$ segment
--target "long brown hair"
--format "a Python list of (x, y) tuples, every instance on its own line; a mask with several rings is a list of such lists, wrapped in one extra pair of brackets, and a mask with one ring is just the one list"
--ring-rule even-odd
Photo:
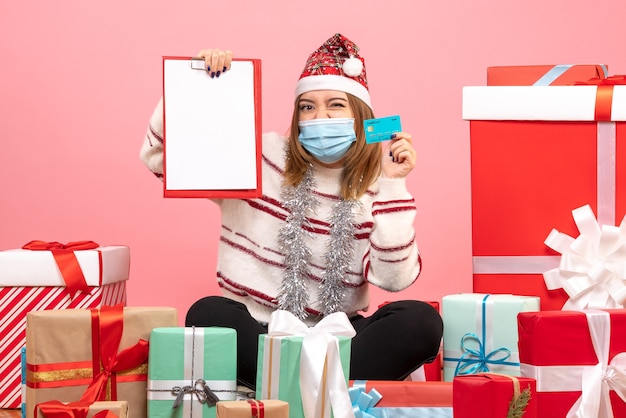
[[(367, 144), (365, 140), (363, 120), (375, 118), (372, 109), (361, 100), (346, 92), (355, 121), (355, 131), (357, 139), (344, 156), (343, 170), (341, 180), (341, 194), (344, 199), (357, 199), (363, 195), (379, 176), (381, 171), (380, 163), (382, 152), (380, 144)], [(290, 132), (288, 140), (289, 144), (286, 159), (286, 166), (284, 176), (284, 184), (288, 186), (296, 186), (301, 182), (313, 158), (307, 153), (298, 140), (299, 132), (298, 122), (299, 118), (299, 112), (298, 105), (300, 97), (296, 97)]]

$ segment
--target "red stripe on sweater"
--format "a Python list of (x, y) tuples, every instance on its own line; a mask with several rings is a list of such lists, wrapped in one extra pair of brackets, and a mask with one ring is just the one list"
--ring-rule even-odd
[(262, 257), (258, 254), (250, 249), (245, 247), (230, 240), (221, 235), (220, 241), (225, 243), (233, 248), (242, 252), (257, 259), (257, 260), (261, 261), (266, 264), (276, 267), (284, 268), (284, 264)]
[(378, 251), (383, 252), (389, 252), (405, 250), (413, 245), (415, 240), (415, 236), (414, 236), (407, 242), (399, 246), (393, 247), (381, 247), (372, 242), (370, 243), (372, 248)]
[[(418, 254), (417, 265), (419, 265), (419, 269), (417, 274), (413, 279), (409, 285), (407, 287), (412, 285), (418, 278), (422, 271), (422, 262), (421, 255)], [(369, 282), (369, 278), (370, 264), (369, 258), (368, 257), (366, 263), (365, 261), (364, 274), (365, 279), (366, 277), (367, 282)]]
[[(255, 290), (226, 279), (222, 274), (218, 272), (218, 277), (223, 281), (218, 283), (222, 288), (236, 295), (244, 297), (252, 297), (252, 300), (261, 305), (273, 308), (277, 308), (277, 300)], [(305, 307), (305, 311), (316, 316), (321, 316), (321, 312), (310, 307)]]
[(392, 204), (398, 205), (399, 204), (405, 205), (410, 204), (414, 204), (415, 202), (414, 198), (410, 198), (412, 199), (395, 200), (387, 201), (379, 201), (373, 202), (372, 207), (381, 206)]
[(282, 175), (284, 174), (284, 170), (280, 168), (277, 164), (271, 161), (267, 156), (263, 154), (262, 157), (263, 162), (268, 165), (268, 167), (272, 169), (274, 171)]
[(414, 206), (408, 206), (406, 207), (394, 207), (385, 209), (373, 210), (372, 213), (373, 216), (384, 214), (403, 212), (416, 211), (416, 207)]
[(254, 199), (252, 200), (246, 200), (249, 206), (255, 209), (265, 213), (281, 220), (285, 222), (287, 215), (279, 212), (267, 206), (260, 204), (268, 201), (264, 199)]
[(152, 135), (153, 136), (161, 143), (163, 143), (163, 139), (152, 126), (149, 126), (149, 130)]
[(240, 292), (242, 292), (245, 294), (240, 294), (240, 296), (252, 296), (259, 299), (270, 303), (274, 305), (278, 302), (276, 299), (256, 290), (233, 281), (225, 277), (222, 272), (218, 271), (216, 276), (226, 285)]

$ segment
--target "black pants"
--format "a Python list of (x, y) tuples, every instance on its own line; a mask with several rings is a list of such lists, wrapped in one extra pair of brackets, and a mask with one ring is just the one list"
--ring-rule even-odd
[[(350, 379), (379, 380), (402, 380), (424, 363), (432, 361), (438, 353), (443, 332), (443, 322), (438, 312), (429, 304), (418, 301), (405, 300), (386, 304), (369, 317), (357, 316), (350, 318), (357, 335), (352, 339), (351, 350)], [(209, 296), (196, 301), (187, 312), (185, 325), (203, 327), (215, 326), (233, 328), (237, 330), (238, 382), (253, 389), (256, 385), (258, 336), (268, 332), (267, 327), (257, 322), (249, 313), (244, 304), (219, 296)]]

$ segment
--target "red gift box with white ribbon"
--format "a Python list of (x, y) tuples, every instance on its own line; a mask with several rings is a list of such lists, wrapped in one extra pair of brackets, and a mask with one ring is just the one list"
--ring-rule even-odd
[(519, 349), (522, 376), (535, 379), (538, 417), (547, 418), (571, 416), (601, 418), (626, 417), (626, 333), (626, 310), (622, 309), (603, 310), (522, 312), (518, 315)]
[(548, 290), (544, 281), (543, 273), (559, 266), (561, 256), (543, 242), (551, 230), (556, 229), (570, 236), (579, 235), (570, 212), (589, 203), (600, 224), (613, 225), (626, 214), (626, 183), (619, 180), (626, 177), (626, 84), (626, 77), (615, 76), (590, 82), (586, 85), (554, 86), (469, 86), (463, 88), (463, 118), (470, 121), (472, 209), (473, 291), (479, 293), (505, 293), (540, 297), (542, 310), (560, 310), (569, 298), (563, 289)]

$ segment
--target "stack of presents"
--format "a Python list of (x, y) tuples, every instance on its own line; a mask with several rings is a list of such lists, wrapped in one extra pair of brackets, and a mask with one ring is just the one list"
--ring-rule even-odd
[(268, 334), (260, 336), (256, 392), (246, 392), (236, 385), (236, 335), (233, 329), (179, 327), (176, 309), (164, 307), (127, 307), (125, 285), (129, 275), (129, 249), (124, 246), (101, 246), (90, 241), (67, 244), (34, 241), (19, 249), (0, 252), (0, 408), (23, 408), (24, 418), (227, 417), (421, 417), (492, 418), (626, 417), (626, 221), (620, 219), (626, 214), (626, 77), (608, 76), (604, 65), (489, 67), (487, 85), (463, 88), (463, 117), (470, 125), (472, 198), (473, 292), (448, 295), (441, 300), (444, 334), (440, 355), (405, 381), (348, 381), (352, 330), (344, 314), (332, 314), (310, 329), (286, 311), (275, 311)]

